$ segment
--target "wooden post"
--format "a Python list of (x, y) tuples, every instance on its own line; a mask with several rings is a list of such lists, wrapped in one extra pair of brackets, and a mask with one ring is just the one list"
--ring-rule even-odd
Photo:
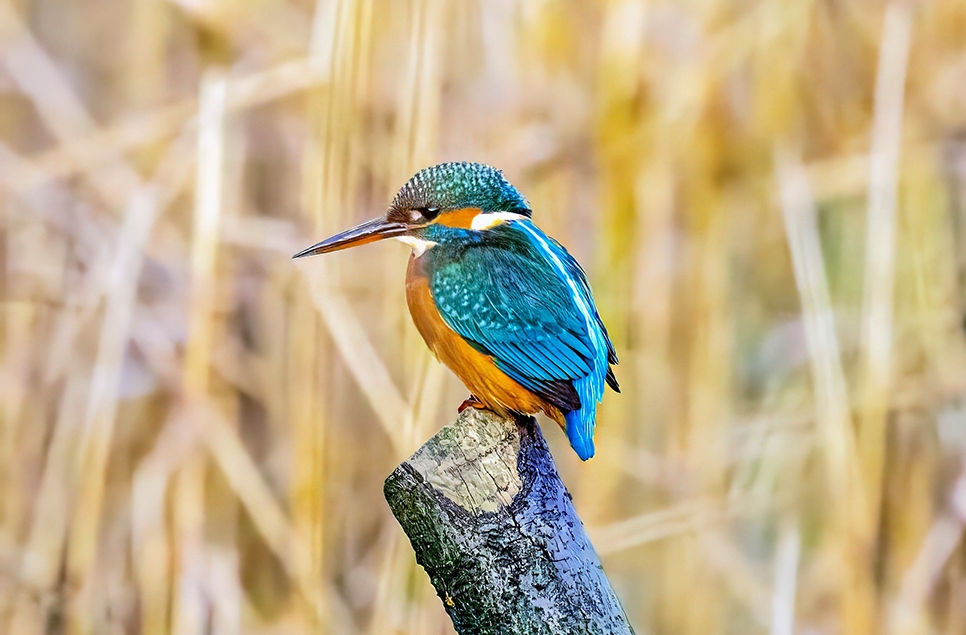
[(390, 508), (410, 540), (419, 563), (425, 568), (459, 635), (624, 635), (633, 633), (572, 504), (571, 497), (560, 480), (545, 441), (534, 418), (506, 419), (489, 412), (466, 408), (455, 423), (444, 428), (390, 475), (383, 489)]

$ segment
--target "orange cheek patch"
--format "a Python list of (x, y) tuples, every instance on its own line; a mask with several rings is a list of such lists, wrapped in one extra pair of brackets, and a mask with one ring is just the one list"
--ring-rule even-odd
[(483, 211), (479, 208), (464, 208), (443, 213), (434, 221), (439, 224), (455, 228), (470, 229), (474, 218)]

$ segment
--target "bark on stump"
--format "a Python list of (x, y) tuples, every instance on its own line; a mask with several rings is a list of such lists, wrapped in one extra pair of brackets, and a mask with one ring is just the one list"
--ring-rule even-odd
[(444, 428), (390, 475), (384, 489), (389, 506), (410, 540), (419, 563), (425, 568), (459, 635), (625, 635), (634, 633), (575, 512), (570, 495), (561, 482), (543, 436), (533, 418), (507, 419), (468, 407), (454, 423)]

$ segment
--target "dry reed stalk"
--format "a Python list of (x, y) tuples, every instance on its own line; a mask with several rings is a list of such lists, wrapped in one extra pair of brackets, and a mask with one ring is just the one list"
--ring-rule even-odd
[(696, 531), (704, 525), (719, 521), (720, 514), (710, 501), (680, 503), (668, 509), (646, 513), (640, 516), (616, 522), (608, 525), (589, 528), (588, 533), (599, 554), (604, 557), (651, 542)]
[(782, 530), (775, 557), (773, 573), (773, 585), (770, 630), (770, 635), (793, 635), (795, 631), (795, 603), (799, 562), (801, 551), (801, 535), (795, 522), (792, 518)]
[[(117, 386), (120, 380), (120, 363), (127, 341), (135, 299), (135, 286), (140, 272), (142, 252), (160, 206), (157, 191), (140, 186), (138, 176), (123, 163), (117, 163), (110, 171), (95, 175), (94, 184), (110, 202), (119, 201), (131, 193), (131, 201), (125, 223), (119, 236), (118, 251), (108, 283), (113, 294), (108, 302), (84, 425), (86, 429), (79, 441), (78, 472), (82, 484), (78, 494), (78, 506), (69, 537), (68, 575), (78, 589), (77, 596), (71, 599), (70, 628), (75, 633), (91, 633), (95, 627), (88, 613), (94, 583), (91, 572), (96, 555), (106, 467), (117, 407)], [(27, 94), (31, 96), (51, 130), (65, 143), (95, 126), (93, 121), (59, 74), (55, 66), (8, 5), (4, 2), (2, 19), (16, 39), (16, 44), (7, 48), (4, 62)]]
[(404, 433), (412, 427), (413, 410), (398, 389), (361, 326), (359, 318), (339, 291), (311, 279), (313, 300), (349, 370), (372, 405), (374, 414), (380, 422), (396, 453), (400, 456), (405, 456)]
[(886, 11), (876, 88), (875, 120), (873, 130), (869, 184), (869, 203), (866, 240), (865, 294), (863, 317), (863, 343), (865, 384), (859, 437), (860, 453), (863, 457), (866, 492), (870, 503), (869, 517), (872, 525), (876, 525), (885, 448), (885, 419), (888, 402), (887, 393), (891, 382), (894, 278), (897, 222), (897, 204), (905, 77), (910, 44), (911, 17), (909, 7), (901, 3), (891, 3)]
[(941, 512), (926, 536), (914, 562), (904, 576), (898, 599), (891, 608), (889, 633), (907, 633), (924, 632), (928, 621), (924, 608), (926, 600), (939, 580), (943, 569), (961, 542), (966, 524), (966, 475), (961, 475), (955, 484), (949, 506)]
[(176, 471), (183, 463), (186, 454), (197, 447), (197, 435), (186, 416), (178, 416), (167, 421), (152, 451), (140, 463), (133, 476), (131, 513), (132, 525), (132, 553), (134, 578), (138, 586), (141, 609), (141, 632), (147, 635), (161, 635), (169, 632), (169, 621), (171, 597), (173, 548), (169, 541), (165, 524), (166, 490)]
[[(596, 133), (607, 177), (603, 181), (602, 199), (604, 203), (594, 234), (578, 237), (595, 242), (600, 246), (598, 261), (589, 263), (596, 301), (606, 307), (613, 298), (634, 292), (630, 284), (633, 262), (627, 246), (631, 237), (628, 220), (634, 214), (635, 178), (642, 157), (630, 147), (628, 141), (641, 135), (645, 123), (636, 119), (633, 104), (637, 82), (641, 72), (647, 21), (647, 4), (639, 0), (626, 0), (606, 4), (594, 55), (601, 87), (595, 96)], [(620, 470), (602, 463), (588, 467), (594, 473), (574, 488), (583, 521), (596, 524), (615, 517), (614, 506), (620, 498)], [(634, 419), (630, 404), (612, 402), (607, 407), (615, 410), (609, 430), (596, 433), (602, 456), (607, 456), (608, 435), (619, 441), (625, 438)], [(609, 330), (619, 347), (624, 334), (629, 331), (628, 316), (621, 313), (609, 314), (603, 311)], [(609, 275), (593, 278), (594, 264)]]
[(406, 575), (411, 571), (413, 558), (407, 552), (404, 538), (393, 532), (387, 538), (382, 550), (377, 579), (378, 583), (374, 600), (375, 610), (365, 633), (373, 635), (398, 631), (404, 611), (405, 595), (397, 592), (398, 588), (404, 588)]
[[(676, 199), (674, 170), (668, 159), (656, 159), (643, 167), (635, 185), (635, 202), (639, 217), (637, 242), (642, 246), (638, 253), (635, 274), (634, 304), (636, 337), (641, 341), (639, 354), (632, 372), (639, 377), (667, 378), (671, 367), (670, 350), (672, 335), (673, 305), (673, 290), (670, 283), (675, 264), (674, 221)], [(661, 379), (642, 382), (645, 386), (634, 398), (633, 410), (642, 413), (642, 424), (655, 427), (668, 418), (674, 406), (670, 386)], [(654, 153), (659, 157), (665, 153), (659, 150)]]
[[(18, 529), (25, 520), (28, 512), (26, 498), (21, 492), (23, 478), (19, 471), (21, 463), (18, 441), (23, 427), (23, 419), (29, 412), (29, 383), (26, 376), (31, 366), (31, 350), (39, 308), (30, 302), (8, 302), (4, 308), (3, 333), (3, 399), (0, 426), (0, 481), (6, 493), (0, 505), (0, 559), (6, 567), (13, 567), (17, 563), (15, 559)], [(11, 250), (11, 243), (22, 236), (21, 227), (7, 227), (7, 252)], [(5, 615), (14, 610), (12, 593), (0, 600), (0, 612)]]
[[(723, 206), (707, 183), (693, 183), (696, 217), (691, 222), (699, 226), (694, 236), (701, 246), (694, 254), (694, 260), (686, 264), (686, 285), (692, 289), (689, 305), (693, 316), (689, 327), (688, 374), (685, 380), (690, 397), (681, 432), (669, 438), (669, 452), (680, 455), (693, 487), (703, 495), (715, 498), (724, 494), (724, 466), (723, 427), (729, 418), (729, 394), (728, 390), (730, 350), (728, 322), (727, 281), (731, 214), (717, 212)], [(678, 555), (690, 566), (679, 569), (671, 588), (672, 593), (689, 594), (694, 601), (708, 608), (700, 613), (684, 611), (672, 618), (683, 632), (695, 634), (718, 631), (725, 599), (719, 591), (720, 580), (708, 575), (707, 564), (733, 549), (723, 538), (708, 546), (709, 532), (698, 532), (696, 536), (677, 542), (668, 560)], [(740, 579), (741, 567), (718, 567), (719, 574), (729, 588), (737, 578), (738, 588), (748, 588)], [(746, 593), (736, 596), (748, 598), (753, 594)]]
[[(291, 425), (296, 445), (291, 492), (294, 564), (300, 577), (310, 585), (321, 586), (328, 577), (325, 560), (327, 515), (325, 511), (328, 467), (326, 459), (326, 439), (331, 409), (320, 403), (319, 388), (326, 385), (328, 374), (323, 358), (326, 347), (322, 340), (322, 324), (308, 297), (297, 297), (291, 307), (294, 324), (289, 340), (288, 388), (285, 392), (288, 404), (284, 411)], [(321, 133), (326, 114), (324, 108), (327, 92), (332, 89), (332, 61), (336, 44), (337, 13), (345, 4), (334, 0), (319, 0), (315, 3), (309, 48), (309, 63), (323, 84), (308, 94), (310, 134), (301, 161), (303, 177), (301, 197), (314, 231), (322, 228), (325, 215), (323, 195), (318, 179), (325, 169), (322, 147), (325, 138)], [(325, 629), (311, 606), (305, 606), (299, 617), (306, 631)], [(320, 595), (319, 611), (326, 612), (325, 596)]]
[[(442, 28), (447, 6), (437, 0), (413, 0), (414, 10), (410, 13), (405, 75), (396, 90), (398, 125), (391, 139), (389, 167), (390, 182), (400, 183), (420, 167), (434, 163), (436, 157), (441, 85)], [(442, 372), (425, 361), (429, 357), (418, 337), (410, 329), (401, 349), (406, 358), (413, 360), (407, 369), (414, 380), (413, 402), (404, 410), (398, 410), (391, 425), (395, 427), (394, 448), (401, 460), (421, 445), (419, 431), (424, 429), (425, 420), (415, 417), (430, 414), (441, 393)], [(402, 588), (418, 569), (412, 554), (398, 534), (393, 534), (385, 551), (378, 573), (379, 583), (374, 612), (368, 631), (374, 635), (384, 632), (393, 632), (402, 627), (411, 599), (394, 593), (394, 589)], [(386, 294), (386, 306), (393, 302), (403, 305), (402, 286)], [(434, 594), (424, 592), (428, 581), (424, 579), (416, 583), (424, 587), (423, 604), (435, 601)]]
[[(717, 529), (708, 529), (699, 534), (699, 543), (707, 561), (723, 583), (729, 595), (741, 603), (752, 618), (763, 628), (770, 624), (770, 606), (768, 599), (771, 594), (769, 587), (759, 579), (760, 575), (756, 569), (749, 566), (747, 560), (741, 551), (727, 535)], [(698, 617), (697, 622), (703, 621)]]
[(10, 635), (27, 635), (39, 631), (46, 620), (50, 594), (54, 592), (59, 576), (70, 517), (71, 498), (74, 492), (70, 467), (74, 461), (73, 453), (79, 434), (80, 425), (76, 414), (83, 410), (90, 377), (79, 371), (69, 378), (63, 395), (58, 418), (46, 457), (44, 473), (35, 505), (35, 513), (22, 559), (20, 575), (22, 587), (13, 610), (10, 625)]
[[(7, 41), (4, 48), (3, 63), (22, 91), (30, 97), (47, 127), (61, 143), (70, 143), (82, 135), (96, 129), (96, 124), (54, 62), (34, 38), (9, 3), (5, 0), (0, 6), (0, 22), (5, 25)], [(93, 175), (93, 182), (103, 196), (113, 203), (126, 200), (126, 194), (138, 185), (137, 173), (121, 163), (116, 161)]]
[(125, 216), (125, 223), (118, 238), (117, 252), (110, 276), (111, 293), (108, 298), (84, 421), (84, 428), (77, 448), (75, 477), (80, 483), (69, 539), (68, 575), (78, 589), (75, 608), (71, 612), (74, 623), (71, 628), (80, 634), (90, 633), (95, 629), (85, 605), (91, 601), (92, 570), (96, 558), (108, 458), (116, 420), (122, 357), (127, 344), (133, 318), (137, 281), (141, 269), (143, 249), (159, 211), (156, 191), (151, 188), (144, 188), (136, 193)]
[(869, 614), (872, 590), (864, 584), (866, 561), (850, 550), (855, 531), (867, 523), (867, 506), (857, 465), (847, 387), (841, 360), (841, 350), (833, 319), (825, 270), (818, 236), (814, 203), (804, 168), (779, 150), (776, 155), (782, 210), (800, 296), (812, 370), (817, 415), (823, 439), (823, 449), (827, 472), (825, 484), (833, 506), (829, 513), (832, 518), (827, 547), (841, 560), (842, 571), (838, 589), (844, 632), (862, 631), (869, 626), (860, 621)]
[[(215, 270), (224, 195), (225, 149), (225, 109), (227, 86), (223, 78), (211, 74), (205, 77), (200, 89), (194, 210), (190, 252), (190, 295), (188, 309), (188, 329), (184, 363), (182, 393), (188, 416), (205, 426), (198, 416), (200, 402), (208, 397), (213, 338), (215, 299), (217, 291)], [(206, 509), (205, 490), (206, 458), (197, 448), (181, 468), (174, 484), (174, 523), (177, 567), (173, 576), (172, 630), (179, 635), (200, 635), (210, 618), (211, 608), (205, 600), (205, 580), (208, 555), (204, 529)]]
[(858, 419), (857, 450), (863, 484), (864, 503), (867, 507), (858, 520), (862, 525), (854, 528), (852, 550), (862, 570), (855, 582), (864, 601), (846, 604), (845, 634), (850, 635), (869, 635), (882, 629), (876, 614), (874, 554), (879, 526), (886, 448), (887, 410), (889, 406), (889, 390), (892, 383), (894, 272), (895, 266), (897, 199), (907, 63), (911, 36), (911, 8), (903, 2), (892, 2), (886, 8), (875, 93), (866, 230), (862, 340), (862, 401)]
[[(319, 386), (325, 385), (319, 376), (322, 363), (319, 357), (320, 340), (318, 320), (308, 297), (293, 302), (291, 316), (299, 327), (292, 329), (289, 350), (290, 363), (287, 368), (286, 406), (282, 412), (286, 414), (297, 443), (293, 458), (293, 475), (291, 496), (294, 564), (300, 577), (316, 587), (325, 577), (325, 526), (328, 519), (324, 508), (326, 479), (325, 438), (327, 425), (325, 411), (319, 401)], [(315, 611), (308, 607), (303, 616), (308, 631), (317, 622)]]
[[(316, 570), (297, 566), (291, 538), (296, 535), (229, 421), (209, 406), (202, 409), (211, 359), (211, 343), (214, 254), (221, 215), (224, 166), (224, 119), (226, 108), (227, 82), (221, 77), (211, 82), (212, 103), (203, 98), (200, 120), (198, 189), (195, 220), (194, 269), (198, 282), (192, 322), (196, 325), (196, 351), (193, 357), (190, 345), (186, 355), (185, 388), (187, 406), (205, 432), (205, 445), (227, 480), (231, 492), (241, 500), (262, 537), (281, 562), (286, 573), (292, 577), (311, 612), (315, 624), (325, 624), (320, 582), (315, 576)], [(197, 502), (204, 494), (204, 463), (195, 458), (195, 464), (184, 467), (186, 509), (185, 518), (184, 562), (188, 563), (187, 578), (181, 584), (196, 587), (188, 596), (189, 601), (205, 588), (217, 600), (217, 589), (210, 589), (209, 572), (190, 569), (200, 562), (210, 563), (213, 558), (199, 539), (203, 519), (197, 515)], [(193, 633), (202, 624), (199, 620), (209, 609), (214, 616), (216, 628), (231, 630), (239, 618), (237, 605), (241, 597), (239, 591), (226, 595), (223, 602), (210, 608), (190, 604), (182, 626), (175, 611), (174, 628)], [(230, 566), (233, 559), (221, 548), (221, 567)], [(230, 512), (220, 525), (233, 520)], [(233, 548), (229, 534), (226, 548)]]
[[(894, 9), (890, 3), (582, 3), (473, 2), (451, 7), (432, 0), (296, 0), (286, 3), (189, 3), (24, 0), (0, 5), (0, 244), (2, 315), (0, 326), (0, 632), (167, 632), (209, 612), (216, 633), (451, 633), (444, 613), (405, 549), (391, 549), (392, 524), (380, 502), (381, 477), (452, 412), (464, 390), (430, 355), (409, 322), (402, 296), (403, 249), (386, 245), (293, 268), (288, 256), (311, 241), (378, 212), (413, 170), (440, 159), (480, 159), (502, 167), (534, 204), (535, 218), (584, 262), (622, 359), (620, 396), (609, 396), (600, 411), (598, 458), (586, 465), (570, 459), (560, 435), (546, 435), (633, 620), (642, 630), (714, 633), (961, 633), (966, 620), (962, 533), (956, 485), (962, 474), (962, 398), (966, 385), (963, 147), (964, 5), (945, 1)], [(233, 121), (226, 141), (217, 265), (206, 274), (217, 291), (201, 328), (210, 330), (199, 410), (174, 409), (188, 386), (186, 347), (199, 351), (195, 325), (187, 330), (195, 208), (183, 189), (195, 172), (200, 72), (213, 64), (226, 67), (224, 112)], [(775, 214), (775, 147), (800, 139), (803, 156), (777, 168), (784, 215)], [(178, 591), (179, 568), (192, 539), (200, 557)], [(145, 191), (156, 197), (152, 222), (131, 206)], [(374, 414), (385, 391), (403, 419)], [(76, 480), (78, 450), (89, 470)], [(204, 477), (189, 467), (199, 455)]]
[[(196, 126), (193, 116), (199, 107), (196, 99), (188, 99), (168, 105), (124, 119), (110, 127), (77, 133), (64, 141), (62, 147), (48, 151), (31, 160), (29, 165), (10, 171), (4, 181), (11, 191), (22, 193), (40, 186), (51, 180), (67, 178), (79, 172), (94, 175), (105, 170), (105, 165), (123, 151), (161, 141), (177, 135), (182, 129), (193, 130)], [(254, 108), (316, 86), (321, 82), (309, 57), (283, 62), (264, 70), (233, 79), (230, 84), (228, 107), (232, 111)]]

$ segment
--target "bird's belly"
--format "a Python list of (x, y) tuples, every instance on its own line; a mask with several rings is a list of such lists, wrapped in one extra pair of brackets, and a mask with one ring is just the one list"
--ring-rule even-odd
[(542, 411), (562, 422), (562, 415), (537, 395), (522, 386), (500, 370), (490, 357), (476, 350), (444, 322), (435, 306), (429, 287), (428, 280), (420, 269), (418, 258), (412, 257), (407, 271), (406, 288), (407, 302), (415, 325), (429, 347), (441, 362), (451, 369), (460, 379), (471, 393), (492, 410), (504, 414), (511, 412), (530, 414)]

